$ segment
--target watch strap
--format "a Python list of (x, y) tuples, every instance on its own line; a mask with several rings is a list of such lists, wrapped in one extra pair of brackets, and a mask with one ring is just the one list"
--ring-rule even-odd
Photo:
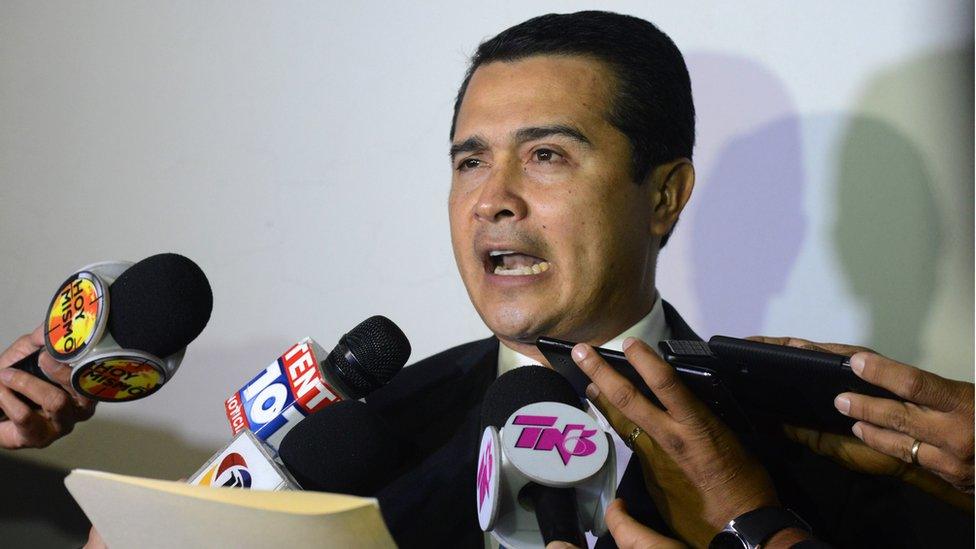
[(759, 508), (745, 513), (730, 521), (723, 530), (715, 538), (710, 545), (711, 548), (728, 547), (727, 542), (731, 534), (741, 542), (741, 546), (750, 549), (758, 547), (779, 531), (789, 528), (798, 528), (807, 532), (811, 531), (809, 525), (793, 512), (787, 508), (770, 506)]

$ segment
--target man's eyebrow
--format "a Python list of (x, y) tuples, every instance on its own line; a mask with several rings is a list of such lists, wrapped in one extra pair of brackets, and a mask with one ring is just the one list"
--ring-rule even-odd
[(450, 148), (450, 158), (453, 160), (459, 153), (480, 151), (487, 150), (489, 147), (487, 141), (481, 137), (476, 135), (468, 138), (461, 142), (452, 144)]
[(579, 143), (588, 147), (592, 145), (591, 141), (578, 129), (568, 125), (554, 125), (535, 127), (531, 127), (519, 129), (515, 134), (516, 140), (519, 144), (551, 136), (558, 135), (567, 137)]
[[(591, 140), (578, 129), (568, 125), (558, 124), (553, 125), (521, 128), (515, 132), (515, 139), (519, 144), (556, 135), (564, 136), (588, 147), (592, 146)], [(480, 136), (476, 135), (451, 145), (449, 155), (452, 160), (459, 154), (465, 152), (475, 152), (487, 150), (489, 146), (486, 140)]]

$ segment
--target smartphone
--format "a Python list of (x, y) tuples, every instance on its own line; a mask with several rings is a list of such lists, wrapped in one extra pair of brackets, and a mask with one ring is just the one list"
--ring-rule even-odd
[(708, 341), (666, 340), (659, 344), (663, 357), (676, 368), (698, 367), (711, 370), (724, 381), (728, 390), (749, 416), (755, 418), (757, 413), (781, 422), (828, 432), (848, 434), (855, 420), (839, 413), (833, 405), (834, 397), (843, 392), (854, 392), (878, 397), (902, 400), (898, 397), (857, 377), (850, 368), (849, 357), (832, 353), (764, 343), (717, 335)]
[[(733, 430), (739, 432), (750, 432), (752, 427), (741, 407), (737, 403), (717, 373), (707, 367), (691, 364), (673, 365), (684, 384), (720, 418)], [(571, 350), (577, 343), (548, 337), (540, 337), (535, 344), (554, 369), (567, 379), (581, 398), (585, 398), (585, 389), (591, 381), (588, 376), (579, 369), (571, 355)], [(616, 371), (622, 375), (646, 397), (657, 406), (662, 407), (660, 402), (627, 359), (624, 353), (601, 348), (595, 348), (596, 352)]]

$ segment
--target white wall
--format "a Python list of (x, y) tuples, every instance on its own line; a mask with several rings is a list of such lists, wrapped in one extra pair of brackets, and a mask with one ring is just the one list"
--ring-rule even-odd
[[(260, 3), (188, 2), (4, 2), (0, 7), (0, 275), (0, 341), (9, 341), (37, 324), (56, 285), (73, 269), (92, 261), (178, 251), (197, 260), (213, 282), (215, 305), (210, 325), (189, 351), (179, 375), (159, 395), (131, 404), (101, 405), (95, 418), (50, 448), (16, 455), (67, 467), (85, 466), (164, 477), (187, 476), (229, 437), (221, 401), (296, 339), (309, 334), (328, 346), (361, 319), (378, 312), (394, 319), (410, 337), (416, 359), (488, 333), (466, 298), (450, 253), (446, 207), (450, 171), (447, 153), (452, 101), (469, 56), (481, 40), (533, 15), (608, 4), (579, 2)], [(955, 378), (973, 380), (973, 103), (972, 14), (964, 2), (618, 2), (608, 6), (656, 22), (682, 49), (691, 70), (699, 116), (698, 189), (660, 263), (660, 288), (703, 335), (761, 333), (865, 344)]]

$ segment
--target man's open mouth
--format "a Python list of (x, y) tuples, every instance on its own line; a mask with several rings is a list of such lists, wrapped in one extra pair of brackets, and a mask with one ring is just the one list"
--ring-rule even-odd
[(517, 276), (536, 275), (549, 270), (550, 264), (547, 260), (533, 256), (509, 250), (493, 250), (488, 253), (486, 260), (486, 270), (497, 275), (508, 276)]

